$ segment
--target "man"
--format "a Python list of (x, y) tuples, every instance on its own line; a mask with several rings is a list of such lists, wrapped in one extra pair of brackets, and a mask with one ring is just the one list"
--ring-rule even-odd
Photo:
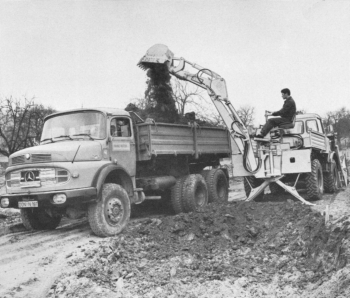
[(271, 116), (269, 115), (276, 116), (281, 116), (277, 118), (272, 118), (268, 119), (266, 123), (261, 130), (260, 134), (256, 135), (256, 138), (264, 138), (272, 128), (277, 126), (281, 124), (285, 124), (293, 122), (293, 118), (296, 113), (296, 105), (293, 99), (290, 95), (291, 93), (289, 89), (286, 88), (281, 90), (282, 96), (284, 102), (283, 106), (281, 110), (275, 112), (271, 112), (267, 111), (265, 115)]

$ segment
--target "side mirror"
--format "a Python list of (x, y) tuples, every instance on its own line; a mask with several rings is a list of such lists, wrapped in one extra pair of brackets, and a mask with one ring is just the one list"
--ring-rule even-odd
[(332, 124), (328, 125), (326, 129), (327, 133), (333, 133), (334, 132), (334, 128)]

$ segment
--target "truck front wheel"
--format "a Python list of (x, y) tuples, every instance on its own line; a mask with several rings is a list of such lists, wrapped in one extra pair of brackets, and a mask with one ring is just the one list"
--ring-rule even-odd
[(194, 211), (198, 212), (202, 210), (208, 203), (208, 192), (206, 183), (204, 179), (201, 175), (197, 174), (192, 174), (187, 176), (183, 183), (182, 196), (184, 211), (186, 212), (190, 212)]
[(59, 224), (61, 220), (61, 215), (57, 214), (53, 214), (49, 215), (45, 210), (46, 209), (38, 208), (31, 208), (27, 209), (20, 209), (22, 222), (26, 229), (29, 230), (52, 230), (56, 229)]
[(334, 193), (339, 189), (339, 185), (338, 172), (336, 161), (332, 160), (330, 172), (326, 172), (323, 177), (324, 179), (324, 188), (325, 192), (330, 193)]
[(323, 176), (322, 167), (318, 159), (313, 159), (315, 160), (312, 160), (311, 168), (311, 172), (307, 174), (306, 183), (307, 190), (307, 194), (310, 200), (318, 200), (322, 199), (322, 195), (324, 191)]
[(105, 183), (102, 188), (102, 195), (98, 202), (89, 205), (88, 212), (88, 220), (91, 228), (94, 233), (98, 236), (102, 237), (106, 237), (113, 236), (120, 233), (128, 223), (130, 216), (130, 201), (128, 195), (124, 189), (119, 185), (111, 183)]
[(209, 202), (218, 202), (223, 203), (228, 201), (228, 182), (225, 173), (220, 169), (214, 169), (210, 170), (205, 170), (201, 173), (205, 180), (207, 184), (208, 190), (208, 196)]

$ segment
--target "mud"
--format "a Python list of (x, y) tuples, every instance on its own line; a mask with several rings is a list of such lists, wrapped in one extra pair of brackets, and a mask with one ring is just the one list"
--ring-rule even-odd
[(27, 231), (15, 233), (11, 233), (0, 237), (0, 297), (34, 297), (36, 298), (45, 297), (55, 279), (62, 273), (74, 269), (67, 266), (68, 257), (76, 250), (78, 246), (83, 245), (92, 241), (98, 243), (101, 239), (91, 234), (90, 228), (86, 220), (81, 220), (69, 221), (64, 219), (58, 229), (53, 231), (41, 231), (31, 232)]
[(315, 210), (289, 198), (282, 201), (274, 201), (267, 195), (267, 202), (234, 202), (218, 206), (211, 205), (203, 212), (143, 219), (133, 222), (123, 234), (106, 240), (97, 247), (86, 247), (73, 256), (70, 264), (77, 270), (62, 277), (52, 286), (49, 297), (94, 297), (98, 295), (105, 297), (294, 297), (348, 297), (350, 283), (348, 262), (350, 254), (349, 235), (349, 220), (344, 220), (335, 225), (326, 225), (324, 216)]
[[(209, 206), (203, 213), (174, 215), (166, 202), (156, 201), (140, 205), (134, 210), (130, 224), (121, 235), (106, 239), (98, 238), (92, 234), (86, 219), (75, 221), (64, 220), (56, 231), (25, 232), (13, 233), (0, 237), (0, 297), (250, 297), (328, 297), (349, 297), (350, 271), (349, 258), (350, 254), (349, 233), (350, 188), (333, 195), (325, 195), (323, 200), (315, 202), (317, 206), (307, 207), (288, 195), (272, 196), (267, 188), (264, 202), (243, 202), (244, 196), (242, 178), (230, 178), (229, 203), (219, 206)], [(17, 212), (6, 211), (10, 221), (19, 219)], [(330, 221), (326, 225), (324, 213), (328, 209)]]

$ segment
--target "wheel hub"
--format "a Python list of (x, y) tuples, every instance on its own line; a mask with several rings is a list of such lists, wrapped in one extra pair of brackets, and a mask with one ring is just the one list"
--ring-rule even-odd
[(109, 220), (112, 224), (117, 224), (122, 219), (124, 211), (120, 200), (117, 198), (111, 198), (108, 202), (106, 207), (107, 209), (107, 213)]
[(198, 189), (200, 190), (196, 191), (195, 198), (197, 207), (198, 206), (202, 206), (204, 205), (206, 200), (205, 199), (205, 193), (202, 189)]

